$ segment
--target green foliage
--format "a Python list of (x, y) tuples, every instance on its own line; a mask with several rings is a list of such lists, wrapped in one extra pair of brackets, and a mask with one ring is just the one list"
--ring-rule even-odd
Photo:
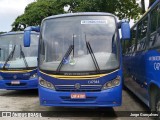
[(145, 8), (145, 1), (143, 0), (141, 0), (142, 12), (143, 15), (146, 11)]
[(5, 32), (0, 32), (0, 34), (7, 33)]
[(141, 10), (141, 9), (136, 2), (136, 0), (60, 0), (58, 3), (64, 6), (69, 5), (70, 7), (69, 12), (107, 12), (112, 13), (116, 15), (121, 19), (124, 18), (135, 19), (139, 18), (139, 17)]
[(136, 4), (136, 0), (37, 0), (37, 1), (30, 4), (26, 7), (25, 12), (23, 15), (17, 17), (17, 18), (13, 24), (12, 25), (12, 30), (14, 31), (18, 30), (22, 30), (28, 26), (31, 26), (40, 25), (41, 22), (45, 17), (58, 14), (65, 13), (64, 11), (64, 7), (69, 6), (70, 6), (68, 12), (107, 12), (112, 13), (119, 17), (121, 19), (125, 18), (132, 19), (138, 19), (139, 16), (141, 12), (141, 8)]
[(41, 24), (41, 22), (44, 18), (49, 16), (54, 15), (61, 13), (65, 13), (64, 12), (63, 8), (61, 8), (56, 4), (56, 0), (37, 0), (37, 2), (34, 2), (28, 5), (25, 9), (24, 15), (23, 13), (22, 15), (17, 17), (15, 21), (12, 25), (12, 31), (22, 30), (28, 26), (33, 25), (31, 26), (36, 26)]
[(136, 4), (136, 0), (118, 0), (116, 1), (117, 5), (115, 6), (116, 8), (115, 14), (121, 19), (125, 18), (134, 19), (135, 19), (135, 20), (139, 18), (141, 9), (137, 3)]

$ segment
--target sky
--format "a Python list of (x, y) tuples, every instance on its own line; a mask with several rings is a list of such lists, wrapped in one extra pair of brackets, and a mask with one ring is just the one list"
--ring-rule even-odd
[(7, 32), (11, 30), (11, 25), (15, 20), (18, 16), (24, 13), (24, 10), (27, 5), (32, 2), (34, 2), (34, 0), (0, 0), (0, 32)]
[[(9, 32), (11, 29), (11, 25), (19, 15), (23, 14), (24, 12), (25, 7), (30, 3), (36, 1), (34, 0), (0, 0), (0, 32)], [(149, 0), (145, 0), (146, 4), (146, 10), (148, 5)], [(140, 0), (136, 0), (138, 4), (139, 2), (140, 4)], [(133, 24), (133, 19), (131, 22), (131, 27)]]

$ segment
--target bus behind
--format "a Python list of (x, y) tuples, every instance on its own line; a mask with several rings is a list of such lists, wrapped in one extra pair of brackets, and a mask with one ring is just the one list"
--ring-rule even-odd
[(156, 0), (147, 12), (143, 15), (141, 19), (136, 22), (131, 29), (131, 41), (124, 41), (123, 44), (123, 50), (124, 58), (123, 56), (124, 66), (124, 83), (126, 87), (130, 90), (148, 106), (152, 111), (156, 111), (160, 112), (160, 60), (160, 1)]
[(0, 89), (15, 90), (35, 89), (39, 88), (38, 87), (37, 72), (37, 62), (38, 48), (38, 44), (39, 34), (35, 32), (33, 33), (32, 31), (31, 36), (32, 42), (30, 47), (28, 48), (24, 47), (23, 44), (23, 38), (24, 32), (8, 32), (10, 33), (1, 34), (0, 37)]

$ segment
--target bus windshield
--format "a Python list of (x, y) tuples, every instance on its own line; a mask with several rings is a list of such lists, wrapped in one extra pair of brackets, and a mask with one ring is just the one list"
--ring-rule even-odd
[(73, 16), (71, 17), (65, 17), (48, 19), (44, 20), (42, 27), (42, 35), (40, 39), (40, 69), (55, 72), (58, 70), (58, 73), (68, 72), (72, 73), (79, 72), (86, 72), (88, 73), (97, 71), (96, 65), (100, 71), (103, 71), (115, 69), (119, 66), (118, 51), (117, 31), (116, 26), (116, 19), (112, 16)]
[(37, 63), (38, 47), (38, 38), (39, 38), (38, 34), (32, 34), (31, 37), (32, 40), (31, 45), (30, 47), (23, 47), (23, 33), (17, 33), (15, 34), (1, 35), (0, 38), (0, 69), (24, 69), (28, 68), (37, 67)]

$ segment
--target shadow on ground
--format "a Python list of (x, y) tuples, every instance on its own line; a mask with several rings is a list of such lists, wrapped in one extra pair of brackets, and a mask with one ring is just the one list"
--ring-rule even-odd
[[(148, 106), (137, 97), (134, 93), (129, 90), (129, 89), (126, 88), (122, 91), (125, 92), (126, 92), (131, 99), (137, 103), (137, 106), (139, 106), (145, 111), (149, 111), (150, 113), (150, 110)], [(130, 106), (132, 107), (131, 103)], [(124, 100), (123, 102), (125, 102)], [(135, 109), (135, 111), (136, 111), (136, 110)]]
[(50, 108), (49, 108), (47, 112), (42, 112), (43, 116), (56, 117), (117, 117), (117, 116), (113, 108), (109, 107), (105, 108), (78, 108), (62, 107), (52, 107)]
[(33, 96), (37, 97), (36, 96), (38, 97), (38, 90), (34, 90), (36, 89), (32, 90), (0, 90), (0, 96), (14, 97), (23, 97), (21, 96), (26, 97), (35, 97)]

